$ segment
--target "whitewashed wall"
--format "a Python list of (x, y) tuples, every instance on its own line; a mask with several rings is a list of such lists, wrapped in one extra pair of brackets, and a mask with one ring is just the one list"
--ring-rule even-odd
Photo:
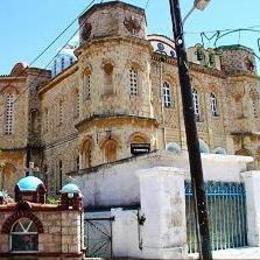
[[(85, 174), (75, 177), (75, 181), (80, 188), (84, 196), (84, 203), (89, 207), (129, 206), (130, 205), (140, 204), (139, 174), (137, 170), (146, 169), (159, 166), (174, 167), (182, 169), (187, 172), (188, 172), (184, 178), (189, 179), (189, 172), (188, 157), (186, 151), (178, 155), (166, 152), (157, 153), (139, 157), (135, 157), (124, 162), (111, 164), (113, 165), (102, 166), (95, 172)], [(205, 180), (225, 181), (230, 182), (234, 181), (237, 182), (241, 180), (240, 172), (246, 171), (246, 164), (254, 160), (250, 157), (228, 155), (202, 154), (204, 177)]]

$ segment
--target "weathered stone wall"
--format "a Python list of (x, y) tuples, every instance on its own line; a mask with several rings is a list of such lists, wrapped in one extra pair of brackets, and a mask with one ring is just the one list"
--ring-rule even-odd
[(145, 14), (143, 9), (130, 5), (124, 3), (116, 2), (118, 3), (113, 2), (111, 3), (104, 3), (99, 5), (95, 5), (83, 14), (79, 19), (79, 23), (81, 28), (80, 33), (80, 43), (83, 44), (90, 39), (103, 37), (106, 36), (131, 36), (134, 34), (136, 37), (145, 38), (146, 22)]
[[(16, 78), (12, 77), (5, 77), (0, 79), (0, 148), (4, 149), (7, 148), (12, 149), (19, 148), (23, 148), (27, 145), (28, 127), (27, 129), (28, 123), (28, 91), (25, 77)], [(5, 133), (5, 122), (6, 116), (5, 111), (6, 97), (9, 93), (14, 95), (14, 100), (19, 96), (14, 105), (13, 116), (14, 119), (13, 124), (13, 134), (7, 135)]]
[(255, 57), (253, 51), (253, 50), (241, 45), (232, 45), (228, 46), (223, 46), (218, 49), (222, 52), (221, 59), (221, 66), (223, 70), (229, 74), (231, 74), (241, 72), (245, 72), (253, 74), (257, 73), (256, 72), (256, 66)]
[[(152, 71), (151, 76), (153, 95), (153, 101), (155, 118), (157, 119), (160, 124), (161, 131), (164, 132), (165, 137), (163, 141), (165, 143), (163, 146), (171, 142), (175, 142), (179, 144), (183, 147), (186, 147), (186, 140), (183, 119), (182, 103), (179, 83), (177, 65), (172, 61), (166, 62), (154, 61), (152, 64)], [(218, 76), (213, 73), (202, 73), (195, 68), (191, 70), (192, 86), (197, 89), (199, 95), (200, 111), (200, 119), (197, 123), (199, 137), (205, 141), (210, 146), (212, 150), (217, 147), (227, 147), (226, 139), (225, 124), (224, 120), (228, 112), (228, 108), (226, 107), (225, 96), (225, 82), (224, 78)], [(169, 83), (171, 87), (172, 107), (164, 107), (160, 93), (162, 85), (165, 81)], [(218, 116), (213, 116), (210, 109), (210, 94), (213, 93), (218, 97)]]

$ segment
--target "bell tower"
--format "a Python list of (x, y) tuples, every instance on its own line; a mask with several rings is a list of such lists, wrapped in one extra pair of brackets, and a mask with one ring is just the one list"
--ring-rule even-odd
[[(96, 161), (91, 162), (91, 166), (114, 161), (131, 156), (131, 143), (141, 142), (148, 144), (149, 150), (153, 150), (155, 132), (158, 125), (153, 113), (150, 73), (151, 69), (151, 61), (152, 47), (150, 43), (146, 38), (146, 20), (145, 11), (141, 8), (119, 1), (111, 1), (104, 3), (94, 5), (79, 18), (80, 30), (80, 43), (79, 47), (75, 52), (78, 58), (80, 93), (82, 103), (80, 115), (80, 123), (76, 126), (79, 132), (80, 137), (80, 141), (83, 145), (86, 135), (91, 139), (91, 148), (92, 158), (97, 158)], [(80, 161), (88, 161), (82, 156)]]

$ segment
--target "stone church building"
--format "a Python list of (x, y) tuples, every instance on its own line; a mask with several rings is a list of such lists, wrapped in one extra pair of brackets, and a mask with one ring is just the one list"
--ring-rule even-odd
[[(22, 63), (17, 63), (8, 75), (0, 75), (0, 162), (4, 163), (1, 168), (0, 189), (11, 192), (16, 182), (25, 174), (30, 162), (34, 162), (35, 175), (38, 171), (52, 194), (59, 191), (66, 180), (66, 176), (84, 169), (91, 171), (97, 166), (131, 157), (140, 152), (146, 151), (186, 149), (186, 142), (182, 111), (182, 104), (174, 44), (171, 39), (157, 34), (146, 35), (146, 17), (143, 9), (118, 1), (112, 1), (92, 6), (79, 19), (79, 46), (55, 60), (52, 71), (28, 66)], [(228, 154), (249, 155), (255, 158), (252, 168), (260, 169), (260, 79), (256, 72), (256, 66), (253, 50), (241, 45), (222, 46), (216, 49), (205, 49), (199, 44), (188, 49), (189, 64), (192, 81), (194, 105), (202, 152)]]

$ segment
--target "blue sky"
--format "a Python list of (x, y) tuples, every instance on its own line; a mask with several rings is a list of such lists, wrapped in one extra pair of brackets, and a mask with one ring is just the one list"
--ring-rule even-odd
[[(21, 61), (30, 62), (87, 6), (91, 0), (1, 0), (0, 17), (0, 30), (1, 34), (0, 49), (0, 74), (8, 74), (15, 63)], [(260, 30), (260, 0), (211, 0), (210, 4), (204, 12), (196, 11), (192, 14), (185, 25), (187, 47), (200, 41), (200, 34), (195, 32), (199, 32), (230, 28), (244, 28), (252, 26), (259, 26), (254, 29)], [(148, 29), (148, 33), (158, 33), (172, 37), (171, 23), (169, 11), (169, 0), (150, 0), (147, 10)], [(260, 33), (236, 33), (224, 38), (218, 44), (244, 44), (254, 49), (260, 57), (260, 53), (257, 47), (257, 38), (260, 38)], [(78, 27), (76, 22), (72, 28), (34, 65), (44, 67), (57, 51), (75, 31)], [(187, 13), (192, 5), (193, 0), (180, 0), (183, 14)], [(127, 0), (127, 2), (143, 7), (145, 6), (147, 0)], [(211, 46), (211, 43), (206, 41), (207, 46)], [(208, 38), (212, 35), (208, 33)]]

